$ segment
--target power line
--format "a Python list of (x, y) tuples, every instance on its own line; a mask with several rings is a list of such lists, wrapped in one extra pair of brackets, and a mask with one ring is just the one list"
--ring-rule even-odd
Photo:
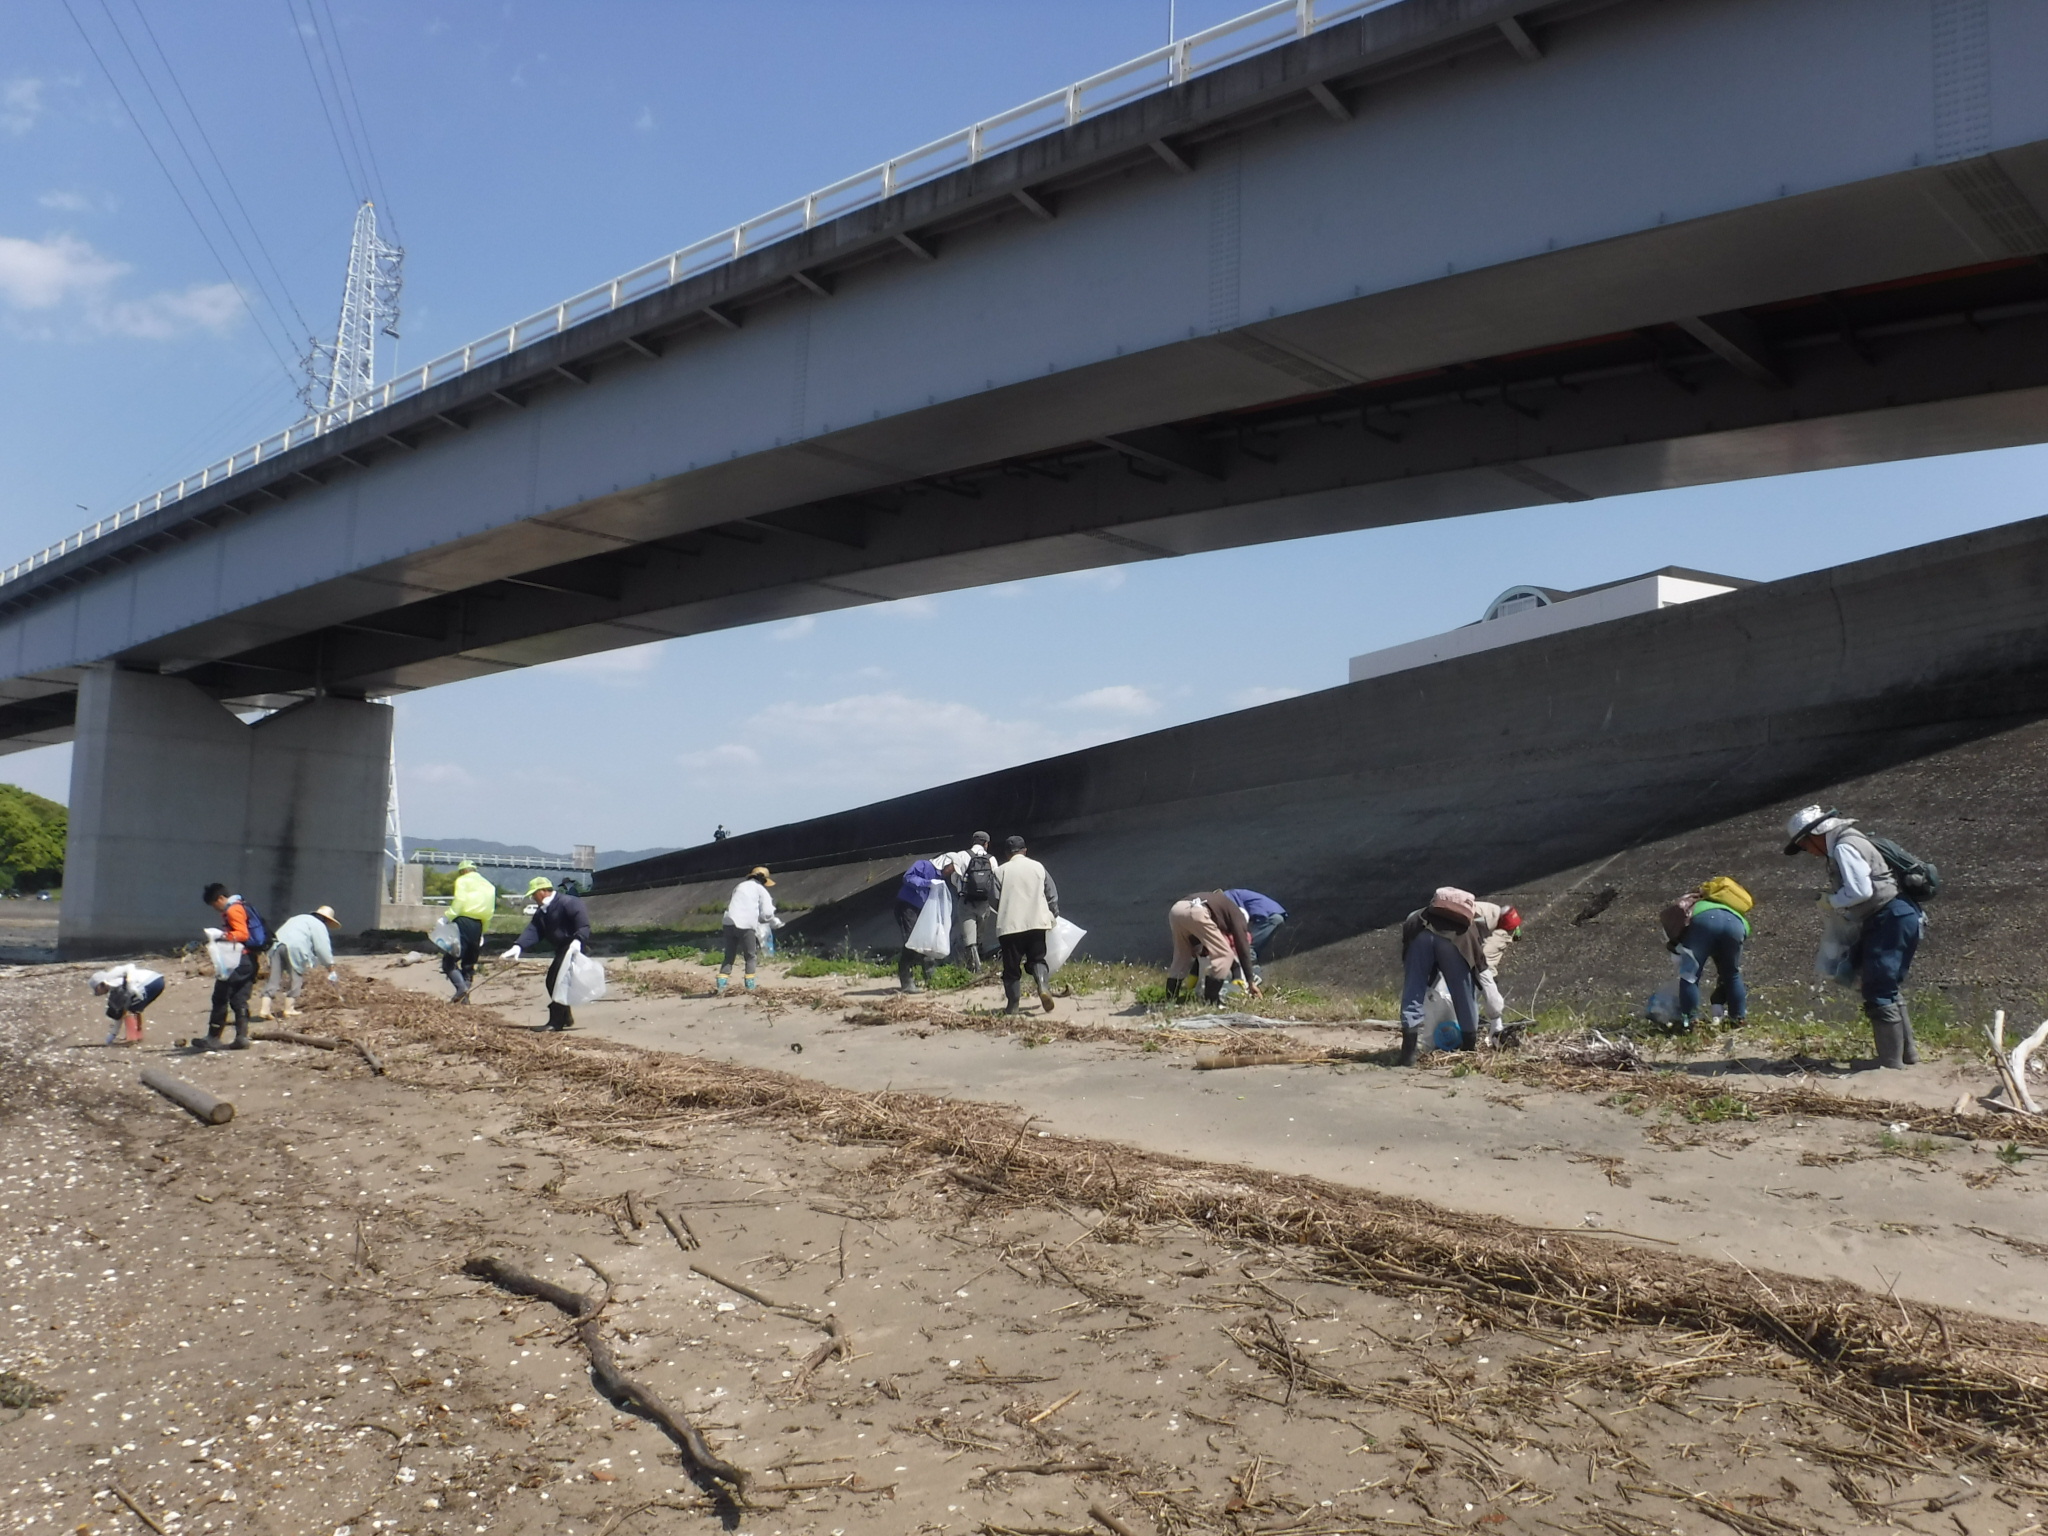
[(65, 10), (126, 113), (137, 128), (146, 147), (164, 175), (200, 237), (224, 275), (267, 346), (290, 381), (296, 386), (296, 376), (264, 326), (260, 317), (223, 257), (135, 111), (73, 8), (70, 0), (61, 0)]
[(129, 0), (189, 116), (221, 179), (298, 322), (301, 331), (310, 336), (312, 329), (297, 305), (288, 285), (262, 238), (259, 227), (249, 214), (233, 182), (213, 145), (176, 72), (142, 9), (141, 0)]
[(228, 239), (240, 257), (255, 287), (290, 342), (291, 328), (241, 241), (233, 225), (227, 218), (204, 175), (114, 14), (107, 0), (100, 0), (101, 9), (142, 83), (179, 152), (183, 157)]
[(328, 119), (328, 137), (334, 140), (334, 152), (342, 164), (342, 180), (348, 181), (348, 198), (357, 205), (371, 201), (370, 179), (348, 160), (348, 143), (344, 143), (340, 129), (334, 125), (334, 113), (328, 104), (328, 90), (319, 83), (319, 67), (313, 63), (313, 50), (305, 42), (305, 34), (312, 23), (301, 23), (296, 0), (285, 0), (285, 10), (291, 11), (291, 30), (299, 42), (299, 53), (305, 57), (305, 70), (313, 82), (313, 94), (319, 97), (319, 114)]
[[(339, 62), (341, 79), (346, 88), (348, 101), (361, 134), (361, 151), (379, 203), (395, 237), (399, 234), (395, 218), (374, 151), (374, 143), (369, 133), (359, 96), (354, 86), (339, 28), (335, 21), (329, 0), (318, 0), (321, 9), (327, 16), (327, 31), (332, 34), (334, 58)], [(307, 0), (309, 13), (315, 0)]]

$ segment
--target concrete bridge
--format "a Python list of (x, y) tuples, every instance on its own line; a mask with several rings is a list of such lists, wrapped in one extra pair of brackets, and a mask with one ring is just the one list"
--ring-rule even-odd
[[(464, 351), (455, 362), (180, 485), (180, 493), (0, 575), (0, 741), (78, 740), (64, 946), (74, 954), (183, 932), (184, 886), (230, 872), (278, 909), (312, 896), (367, 906), (376, 878), (389, 711), (364, 700), (616, 646), (1046, 572), (1551, 501), (2043, 440), (2048, 414), (2048, 10), (2024, 0), (1376, 0), (1290, 0), (1198, 50), (1077, 87), (958, 136), (957, 166), (925, 150), (737, 229), (715, 263), (684, 251)], [(251, 730), (218, 703), (283, 709)]]

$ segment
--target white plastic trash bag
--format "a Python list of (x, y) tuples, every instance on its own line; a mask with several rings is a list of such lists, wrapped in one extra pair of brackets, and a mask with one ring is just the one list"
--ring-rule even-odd
[(231, 976), (241, 965), (244, 954), (244, 945), (221, 938), (216, 938), (208, 941), (207, 951), (218, 977)]
[(950, 955), (952, 946), (952, 899), (950, 890), (943, 880), (934, 880), (929, 887), (926, 900), (906, 942), (906, 947), (914, 952), (938, 960)]
[(1058, 972), (1072, 955), (1086, 935), (1086, 931), (1062, 917), (1056, 919), (1047, 937), (1046, 954), (1049, 975)]
[(1422, 1027), (1424, 1035), (1433, 1039), (1438, 1026), (1448, 1021), (1455, 1021), (1456, 1015), (1455, 1005), (1443, 977), (1439, 976), (1432, 981), (1424, 1000)]
[(572, 1007), (602, 999), (606, 990), (606, 976), (601, 964), (583, 953), (579, 940), (571, 944), (564, 958), (551, 998), (553, 1002)]
[(1852, 984), (1857, 978), (1854, 954), (1862, 927), (1857, 920), (1844, 916), (1840, 909), (1830, 907), (1823, 915), (1823, 938), (1816, 957), (1815, 966), (1817, 975), (1840, 984)]
[(429, 933), (429, 942), (444, 955), (457, 955), (461, 948), (461, 938), (460, 931), (453, 917), (444, 914)]

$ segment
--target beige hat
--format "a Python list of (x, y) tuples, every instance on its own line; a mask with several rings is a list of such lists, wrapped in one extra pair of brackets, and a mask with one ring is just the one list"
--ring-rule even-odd
[(757, 878), (765, 886), (773, 886), (777, 883), (771, 878), (769, 870), (764, 866), (756, 866), (750, 871), (749, 878)]
[(326, 905), (321, 905), (315, 909), (314, 914), (323, 920), (330, 928), (338, 930), (341, 925), (337, 916), (331, 907)]

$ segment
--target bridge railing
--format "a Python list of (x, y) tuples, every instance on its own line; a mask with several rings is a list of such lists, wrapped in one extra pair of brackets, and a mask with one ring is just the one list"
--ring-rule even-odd
[(694, 243), (414, 368), (331, 409), (321, 410), (1, 570), (0, 588), (26, 577), (57, 559), (238, 473), (242, 473), (325, 434), (540, 341), (815, 226), (1133, 100), (1343, 21), (1396, 4), (1401, 0), (1278, 0), (989, 118)]

